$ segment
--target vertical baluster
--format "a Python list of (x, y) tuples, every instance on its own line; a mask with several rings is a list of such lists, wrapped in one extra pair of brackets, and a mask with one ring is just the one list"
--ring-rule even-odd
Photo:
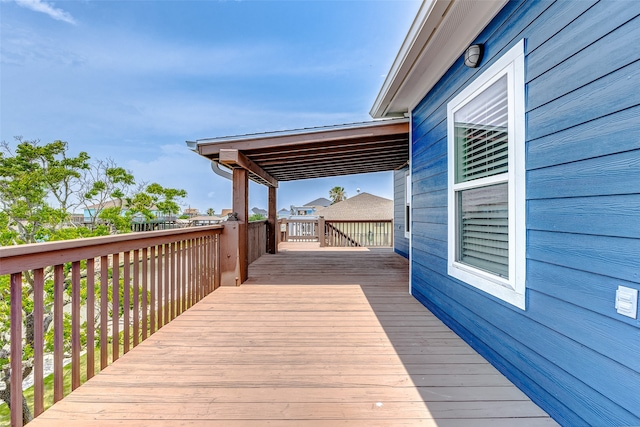
[(156, 285), (157, 281), (156, 268), (156, 247), (152, 246), (150, 249), (150, 257), (149, 261), (150, 267), (150, 303), (149, 307), (150, 311), (149, 319), (150, 325), (150, 334), (154, 334), (156, 327), (156, 319), (155, 315), (156, 293), (157, 289)]
[(117, 253), (112, 255), (112, 362), (116, 361), (119, 357), (119, 292), (120, 286), (119, 282), (120, 274), (119, 265), (120, 267), (119, 254)]
[(193, 249), (192, 248), (193, 254), (193, 293), (194, 291), (193, 300), (193, 304), (197, 303), (198, 299), (198, 280), (199, 274), (198, 270), (197, 245), (197, 239), (192, 239)]
[(188, 250), (189, 254), (189, 275), (190, 303), (190, 307), (195, 304), (195, 274), (194, 251), (194, 239), (189, 239), (188, 242), (189, 246)]
[(159, 245), (157, 248), (157, 255), (156, 259), (157, 265), (157, 296), (156, 301), (157, 305), (156, 309), (157, 323), (157, 329), (159, 330), (163, 325), (163, 303), (165, 303), (163, 292), (163, 257), (164, 245)]
[(126, 354), (130, 348), (130, 332), (131, 327), (130, 310), (131, 305), (130, 296), (131, 289), (130, 276), (130, 252), (126, 250), (123, 254), (123, 320), (123, 328), (124, 334), (123, 338), (124, 342), (123, 347), (123, 354)]
[(182, 312), (186, 311), (187, 307), (186, 277), (185, 270), (186, 272), (185, 257), (185, 241), (181, 240), (179, 243), (179, 255), (178, 259), (180, 275), (181, 277), (180, 281), (181, 287), (181, 310)]
[(11, 342), (10, 346), (11, 356), (11, 381), (10, 385), (11, 395), (11, 422), (12, 426), (22, 426), (23, 418), (23, 412), (22, 407), (23, 403), (22, 386), (22, 325), (23, 321), (22, 316), (22, 273), (15, 273), (11, 275), (10, 283), (11, 303), (10, 310), (11, 328)]
[(56, 265), (54, 268), (54, 315), (53, 319), (54, 335), (54, 403), (60, 401), (64, 395), (63, 359), (64, 353), (64, 333), (63, 316), (64, 294), (64, 269), (63, 265)]
[(206, 272), (206, 292), (207, 296), (211, 291), (212, 289), (211, 278), (212, 280), (211, 269), (211, 243), (210, 236), (204, 236), (205, 246), (205, 250), (206, 254), (205, 258)]
[(201, 275), (202, 277), (202, 290), (201, 299), (205, 297), (208, 291), (207, 272), (207, 255), (206, 236), (204, 236), (200, 238), (201, 240), (201, 253), (202, 261), (201, 259), (202, 271)]
[(141, 299), (142, 301), (141, 305), (142, 313), (142, 339), (143, 341), (147, 338), (149, 325), (149, 321), (147, 316), (149, 304), (148, 303), (148, 281), (149, 277), (148, 264), (148, 251), (146, 247), (142, 251), (142, 295)]
[(206, 276), (207, 274), (206, 246), (206, 239), (204, 236), (200, 238), (201, 244), (201, 260), (202, 270), (201, 275), (202, 279), (201, 286), (202, 291), (201, 296), (201, 300), (206, 296), (207, 286)]
[[(211, 256), (212, 256), (211, 252), (211, 236), (205, 236), (206, 248), (206, 261), (207, 271), (207, 295), (213, 290), (212, 280), (213, 276), (211, 270), (212, 263)], [(261, 255), (259, 253), (258, 257)]]
[(140, 289), (140, 278), (139, 251), (137, 248), (133, 253), (133, 346), (135, 347), (139, 344), (140, 324), (140, 295), (139, 297)]
[(181, 253), (181, 241), (175, 242), (175, 252), (176, 258), (175, 262), (176, 272), (175, 279), (176, 277), (176, 309), (177, 315), (181, 314), (184, 310), (183, 304), (182, 281)]
[(87, 364), (86, 368), (87, 376), (87, 380), (93, 377), (95, 373), (95, 262), (93, 258), (87, 260), (86, 268), (87, 274), (87, 294), (86, 307), (87, 329)]
[(197, 283), (196, 287), (197, 291), (197, 301), (200, 301), (202, 297), (202, 251), (201, 238), (196, 238), (196, 256), (197, 278)]
[(43, 349), (44, 341), (44, 270), (40, 268), (34, 271), (34, 285), (33, 292), (34, 308), (33, 312), (34, 320), (34, 341), (33, 345), (34, 357), (34, 369), (33, 373), (34, 385), (34, 417), (36, 417), (44, 411), (44, 353)]
[(171, 265), (171, 245), (166, 243), (164, 251), (164, 324), (168, 324), (171, 319), (171, 307), (173, 302), (171, 299), (171, 273), (170, 269)]
[(203, 291), (201, 299), (207, 295), (208, 291), (208, 261), (207, 257), (208, 253), (207, 248), (207, 236), (201, 237), (202, 247), (201, 252), (202, 250), (202, 263), (203, 267), (202, 274), (202, 289)]
[(80, 261), (72, 262), (72, 277), (71, 284), (72, 300), (71, 317), (72, 325), (71, 342), (72, 364), (72, 372), (71, 385), (73, 391), (80, 386), (80, 353), (81, 349), (80, 334), (80, 309), (81, 305), (80, 292), (81, 283), (80, 270)]
[(183, 288), (184, 308), (185, 310), (189, 309), (191, 305), (190, 302), (191, 293), (190, 292), (190, 282), (191, 274), (188, 254), (189, 248), (189, 240), (182, 240), (182, 261), (183, 283)]
[(171, 244), (172, 249), (171, 252), (172, 278), (172, 283), (171, 287), (172, 291), (172, 319), (176, 317), (180, 314), (179, 307), (180, 302), (179, 281), (179, 268), (177, 264), (177, 256), (176, 252), (177, 250), (176, 241)]
[[(209, 246), (209, 265), (210, 287), (210, 293), (215, 289), (215, 271), (214, 273), (215, 248), (214, 243), (215, 235), (208, 236)], [(266, 240), (265, 243), (265, 253), (267, 253), (266, 250)]]
[(216, 250), (215, 254), (216, 258), (215, 269), (215, 288), (219, 287), (221, 283), (221, 270), (220, 266), (221, 260), (221, 250), (220, 246), (221, 242), (220, 234), (215, 234), (215, 246)]
[(100, 369), (102, 370), (108, 366), (108, 307), (108, 271), (109, 267), (108, 256), (102, 256), (100, 262), (101, 287), (100, 292)]

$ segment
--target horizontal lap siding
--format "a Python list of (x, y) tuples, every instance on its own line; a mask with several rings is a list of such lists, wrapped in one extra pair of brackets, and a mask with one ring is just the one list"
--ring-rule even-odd
[[(467, 69), (458, 60), (413, 112), (413, 293), (561, 423), (568, 425), (640, 425), (640, 321), (616, 314), (614, 304), (617, 285), (640, 289), (640, 91), (640, 49), (636, 46), (640, 33), (640, 1), (526, 1), (508, 3), (475, 41), (485, 44), (485, 57), (480, 69)], [(522, 38), (526, 38), (527, 242), (527, 311), (516, 309), (447, 275), (447, 164), (446, 103), (507, 50)]]
[(406, 258), (409, 258), (409, 239), (405, 238), (405, 181), (405, 175), (408, 170), (408, 166), (402, 169), (394, 172), (394, 251)]

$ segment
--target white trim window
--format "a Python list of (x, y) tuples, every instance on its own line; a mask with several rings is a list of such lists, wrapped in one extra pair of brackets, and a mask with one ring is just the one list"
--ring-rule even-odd
[(525, 310), (526, 247), (525, 190), (524, 41), (521, 40), (450, 101), (447, 106), (448, 136), (448, 274), (458, 279)]
[(405, 179), (405, 224), (404, 237), (408, 239), (410, 238), (411, 224), (411, 176), (409, 172), (406, 172)]

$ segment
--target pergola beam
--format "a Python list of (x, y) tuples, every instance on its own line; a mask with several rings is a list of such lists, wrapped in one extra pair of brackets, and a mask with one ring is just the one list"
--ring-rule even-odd
[(247, 170), (250, 175), (252, 180), (265, 185), (276, 188), (278, 187), (278, 181), (272, 176), (254, 162), (245, 156), (243, 153), (236, 149), (220, 149), (219, 156), (219, 163), (223, 164), (233, 169), (237, 169), (239, 168)]

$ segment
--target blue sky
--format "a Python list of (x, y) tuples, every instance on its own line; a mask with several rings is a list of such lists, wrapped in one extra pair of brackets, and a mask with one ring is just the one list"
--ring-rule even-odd
[[(186, 148), (185, 140), (366, 121), (371, 119), (368, 113), (420, 4), (417, 0), (357, 1), (143, 1), (87, 0), (51, 2), (42, 0), (0, 0), (0, 140), (11, 141), (16, 136), (48, 142), (58, 139), (68, 141), (71, 153), (86, 151), (95, 159), (111, 158), (133, 172), (138, 181), (157, 182), (164, 186), (187, 189), (186, 205), (202, 210), (231, 208), (231, 183), (211, 173), (208, 162)], [(391, 172), (281, 183), (278, 193), (278, 209), (304, 203), (319, 197), (327, 197), (329, 189), (340, 184), (351, 197), (358, 189), (392, 199), (393, 191)], [(250, 189), (250, 206), (267, 206), (267, 188), (253, 184)]]

